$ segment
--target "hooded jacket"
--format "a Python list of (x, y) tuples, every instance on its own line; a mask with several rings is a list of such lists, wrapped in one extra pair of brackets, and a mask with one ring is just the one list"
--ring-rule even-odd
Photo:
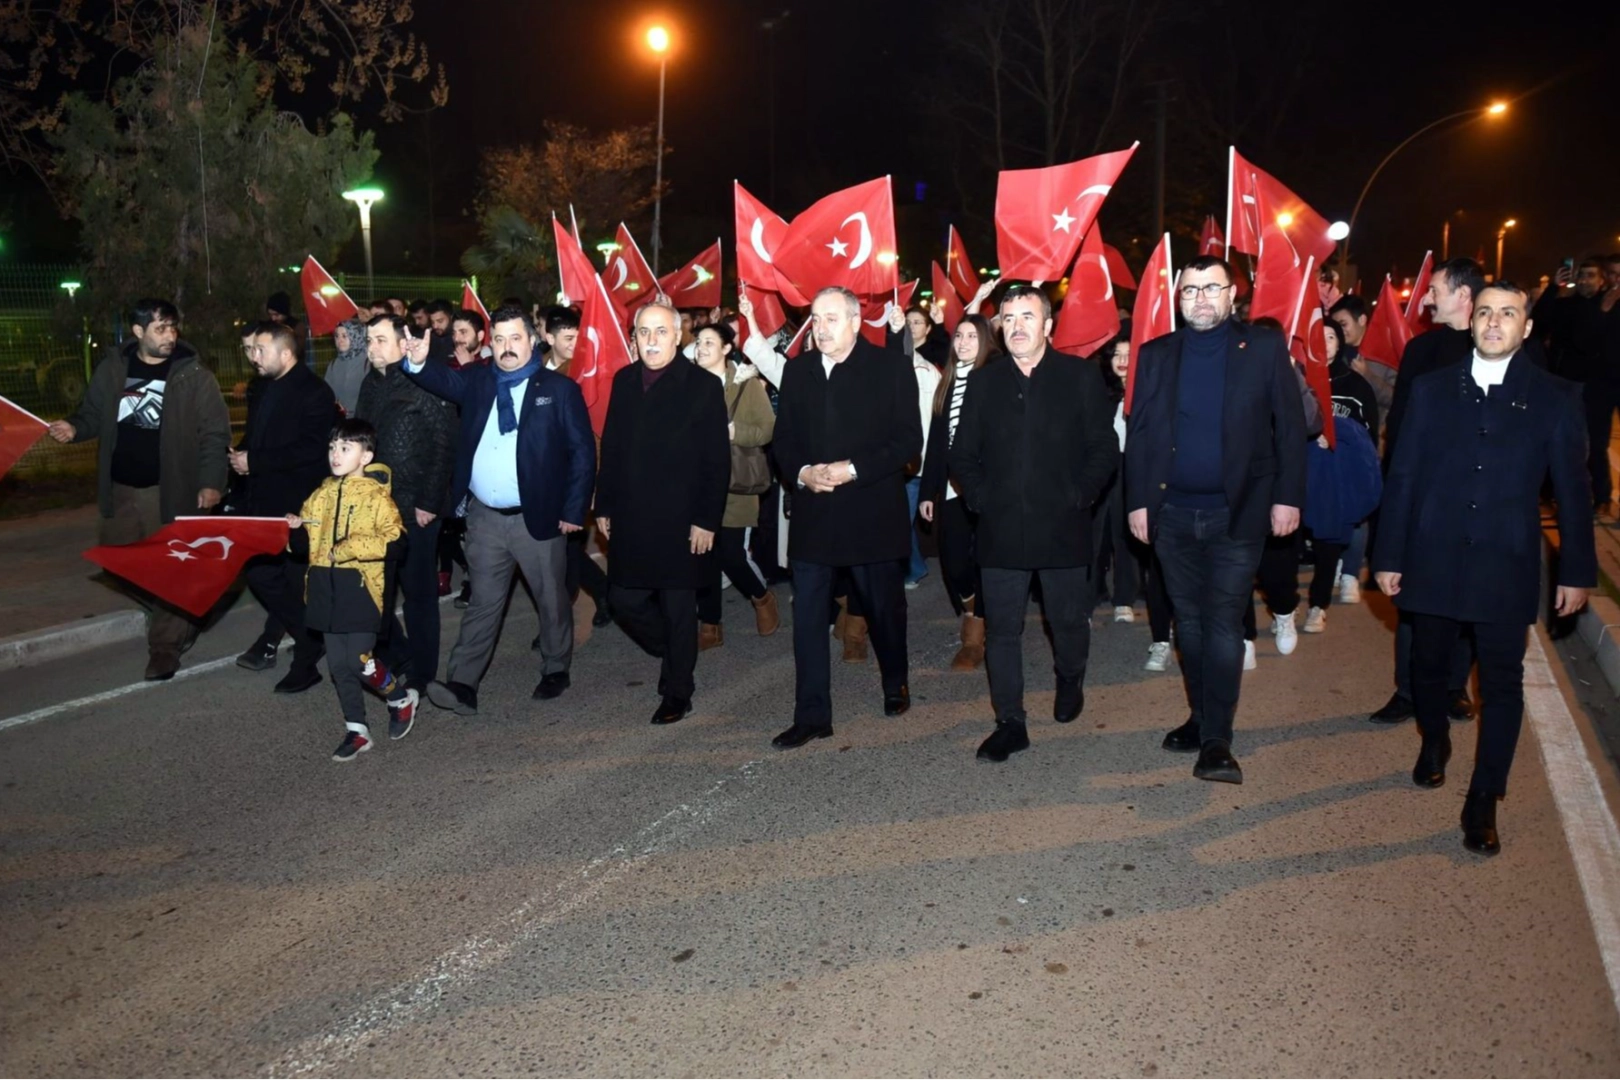
[(387, 467), (373, 463), (354, 476), (327, 478), (302, 506), (304, 544), (308, 545), (309, 570), (306, 579), (306, 624), (310, 629), (331, 632), (375, 632), (380, 625), (389, 546), (403, 534), (403, 521), (391, 495), (391, 473)]

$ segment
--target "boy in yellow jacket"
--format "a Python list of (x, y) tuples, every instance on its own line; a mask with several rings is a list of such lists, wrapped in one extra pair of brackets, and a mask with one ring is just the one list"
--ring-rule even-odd
[(384, 697), (390, 716), (390, 738), (401, 739), (412, 729), (419, 692), (405, 688), (373, 654), (381, 622), (388, 546), (403, 534), (402, 522), (390, 491), (390, 475), (385, 465), (368, 470), (374, 457), (375, 429), (366, 421), (350, 418), (338, 422), (329, 441), (329, 463), (332, 474), (305, 502), (299, 515), (286, 515), (295, 541), (308, 542), (309, 568), (306, 580), (306, 624), (324, 635), (329, 669), (348, 733), (332, 757), (344, 763), (371, 749), (372, 741), (365, 715), (365, 687)]

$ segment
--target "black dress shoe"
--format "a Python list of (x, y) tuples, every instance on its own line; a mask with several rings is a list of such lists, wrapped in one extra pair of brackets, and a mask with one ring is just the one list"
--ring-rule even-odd
[(323, 681), (323, 677), (317, 669), (311, 668), (292, 668), (274, 687), (274, 692), (281, 694), (295, 694), (309, 690)]
[(550, 700), (559, 697), (571, 684), (570, 674), (565, 671), (550, 674), (543, 677), (534, 689), (532, 697), (539, 700)]
[(892, 717), (900, 716), (909, 710), (910, 706), (909, 685), (902, 685), (896, 694), (885, 694), (883, 707), (885, 716)]
[(606, 598), (596, 600), (596, 609), (591, 621), (592, 627), (601, 628), (607, 626), (614, 621), (614, 616), (612, 606)]
[(1415, 708), (1413, 702), (1398, 692), (1381, 708), (1369, 715), (1369, 720), (1376, 723), (1387, 724), (1394, 724), (1403, 722), (1415, 716)]
[(1175, 752), (1198, 752), (1202, 747), (1200, 728), (1196, 721), (1190, 719), (1184, 724), (1168, 733), (1162, 741), (1163, 748)]
[(652, 725), (666, 725), (676, 723), (691, 714), (692, 708), (690, 699), (665, 696), (653, 714), (651, 720)]
[(437, 707), (464, 716), (477, 715), (477, 694), (474, 688), (462, 683), (450, 681), (445, 682), (433, 681), (427, 684), (427, 697)]
[(976, 753), (977, 759), (999, 763), (1005, 762), (1011, 754), (1028, 749), (1030, 745), (1026, 722), (1021, 720), (997, 721), (996, 730), (980, 745)]
[(1241, 768), (1231, 753), (1228, 745), (1219, 741), (1212, 741), (1202, 746), (1193, 771), (1194, 777), (1203, 780), (1241, 785), (1243, 781)]
[(1455, 722), (1465, 722), (1474, 719), (1474, 705), (1466, 689), (1453, 691), (1447, 710), (1448, 719)]
[(1466, 797), (1461, 817), (1465, 848), (1488, 856), (1498, 854), (1501, 847), (1495, 820), (1497, 797), (1488, 793), (1470, 791)]
[(261, 638), (253, 643), (247, 650), (236, 658), (236, 666), (257, 672), (272, 669), (277, 665), (277, 644), (269, 643)]
[(806, 726), (796, 722), (790, 727), (773, 738), (772, 745), (779, 749), (792, 749), (800, 747), (813, 740), (830, 737), (833, 733), (831, 726), (823, 727)]
[(1452, 748), (1448, 734), (1435, 737), (1423, 737), (1421, 749), (1412, 773), (1413, 783), (1420, 787), (1437, 788), (1445, 783), (1445, 768), (1451, 756)]
[(1080, 679), (1068, 680), (1060, 677), (1057, 681), (1053, 712), (1055, 720), (1060, 723), (1070, 723), (1079, 717), (1084, 707), (1084, 698), (1083, 687)]

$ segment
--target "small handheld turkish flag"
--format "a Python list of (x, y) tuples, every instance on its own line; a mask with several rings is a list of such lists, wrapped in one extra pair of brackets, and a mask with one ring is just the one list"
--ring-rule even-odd
[(1129, 149), (1103, 154), (1075, 162), (1044, 168), (1001, 171), (998, 180), (995, 219), (1000, 276), (1005, 280), (1055, 281), (1062, 276), (1096, 218), (1097, 213), (1138, 145), (1134, 143)]
[(1226, 244), (1224, 236), (1213, 214), (1208, 214), (1206, 218), (1201, 235), (1199, 251), (1200, 255), (1211, 255), (1222, 258), (1226, 257)]
[(579, 241), (553, 216), (553, 231), (558, 253), (558, 266), (561, 289), (568, 304), (580, 304), (592, 291), (592, 283), (597, 276), (594, 268), (585, 255)]
[(1425, 253), (1423, 261), (1408, 298), (1404, 314), (1406, 323), (1413, 336), (1424, 332), (1433, 327), (1432, 310), (1425, 303), (1431, 280), (1433, 267), (1433, 254), (1430, 250)]
[[(947, 267), (948, 273), (947, 278), (955, 292), (963, 303), (970, 301), (977, 293), (980, 286), (980, 282), (959, 232), (951, 225), (948, 234)], [(934, 287), (937, 296), (939, 292), (937, 283)]]
[(1414, 334), (1401, 308), (1399, 299), (1388, 276), (1386, 275), (1359, 347), (1359, 353), (1364, 359), (1398, 370), (1405, 347)]
[(839, 285), (867, 298), (890, 293), (898, 286), (897, 257), (892, 194), (887, 176), (827, 195), (794, 218), (774, 252), (773, 265), (785, 299), (793, 303), (790, 287), (803, 297), (811, 297), (822, 288)]
[(596, 275), (592, 273), (589, 292), (582, 298), (579, 339), (569, 372), (580, 386), (595, 433), (600, 437), (608, 408), (614, 375), (631, 362), (629, 349), (618, 315), (604, 284)]
[(43, 420), (4, 397), (0, 397), (0, 476), (4, 476), (17, 461), (45, 434), (49, 425)]
[(313, 256), (308, 255), (301, 271), (301, 285), (309, 331), (317, 336), (330, 335), (341, 322), (359, 317), (359, 308)]
[(1336, 444), (1336, 433), (1332, 422), (1333, 408), (1324, 329), (1322, 325), (1325, 316), (1314, 274), (1315, 260), (1308, 255), (1298, 290), (1295, 317), (1287, 324), (1290, 329), (1289, 347), (1291, 355), (1302, 367), (1309, 387), (1317, 399), (1324, 420), (1323, 433), (1331, 450)]
[(861, 334), (871, 343), (880, 347), (886, 346), (889, 321), (891, 313), (896, 306), (903, 311), (909, 307), (920, 283), (914, 279), (901, 286), (889, 296), (869, 298), (863, 302)]
[(245, 562), (254, 556), (274, 554), (286, 548), (289, 530), (285, 518), (211, 516), (207, 517), (181, 517), (145, 539), (132, 544), (95, 546), (84, 553), (84, 557), (169, 603), (197, 617), (203, 617), (234, 582)]
[(947, 333), (953, 335), (965, 313), (962, 300), (959, 296), (947, 271), (936, 260), (932, 264), (932, 276), (931, 281), (935, 302), (943, 305), (943, 324)]
[(657, 280), (627, 226), (621, 221), (616, 236), (616, 249), (609, 255), (604, 272), (604, 284), (623, 321), (627, 322), (630, 315), (641, 305), (651, 299), (657, 291)]
[(1166, 233), (1145, 266), (1133, 308), (1130, 354), (1124, 402), (1125, 413), (1130, 412), (1133, 393), (1135, 368), (1141, 345), (1148, 341), (1172, 332), (1174, 328), (1173, 277), (1170, 258), (1170, 235)]
[(489, 312), (476, 293), (470, 282), (464, 280), (462, 303), (462, 309), (477, 313), (483, 317), (486, 342), (491, 329)]
[(697, 308), (708, 309), (720, 305), (721, 283), (720, 278), (722, 254), (721, 240), (717, 239), (713, 245), (706, 249), (683, 267), (659, 279), (659, 287), (671, 300), (677, 308)]
[(1052, 340), (1055, 347), (1064, 352), (1087, 357), (1120, 332), (1118, 307), (1099, 229), (1094, 226), (1086, 235), (1069, 277), (1069, 287), (1060, 309)]

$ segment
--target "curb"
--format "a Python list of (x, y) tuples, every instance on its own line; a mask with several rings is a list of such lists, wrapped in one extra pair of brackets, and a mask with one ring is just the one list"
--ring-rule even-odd
[(0, 672), (48, 662), (101, 646), (145, 636), (146, 618), (144, 611), (132, 610), (100, 616), (0, 639)]
[(1620, 696), (1620, 641), (1616, 635), (1620, 633), (1620, 606), (1606, 595), (1599, 592), (1592, 595), (1586, 608), (1576, 617), (1576, 634), (1592, 649), (1594, 657), (1611, 691)]

